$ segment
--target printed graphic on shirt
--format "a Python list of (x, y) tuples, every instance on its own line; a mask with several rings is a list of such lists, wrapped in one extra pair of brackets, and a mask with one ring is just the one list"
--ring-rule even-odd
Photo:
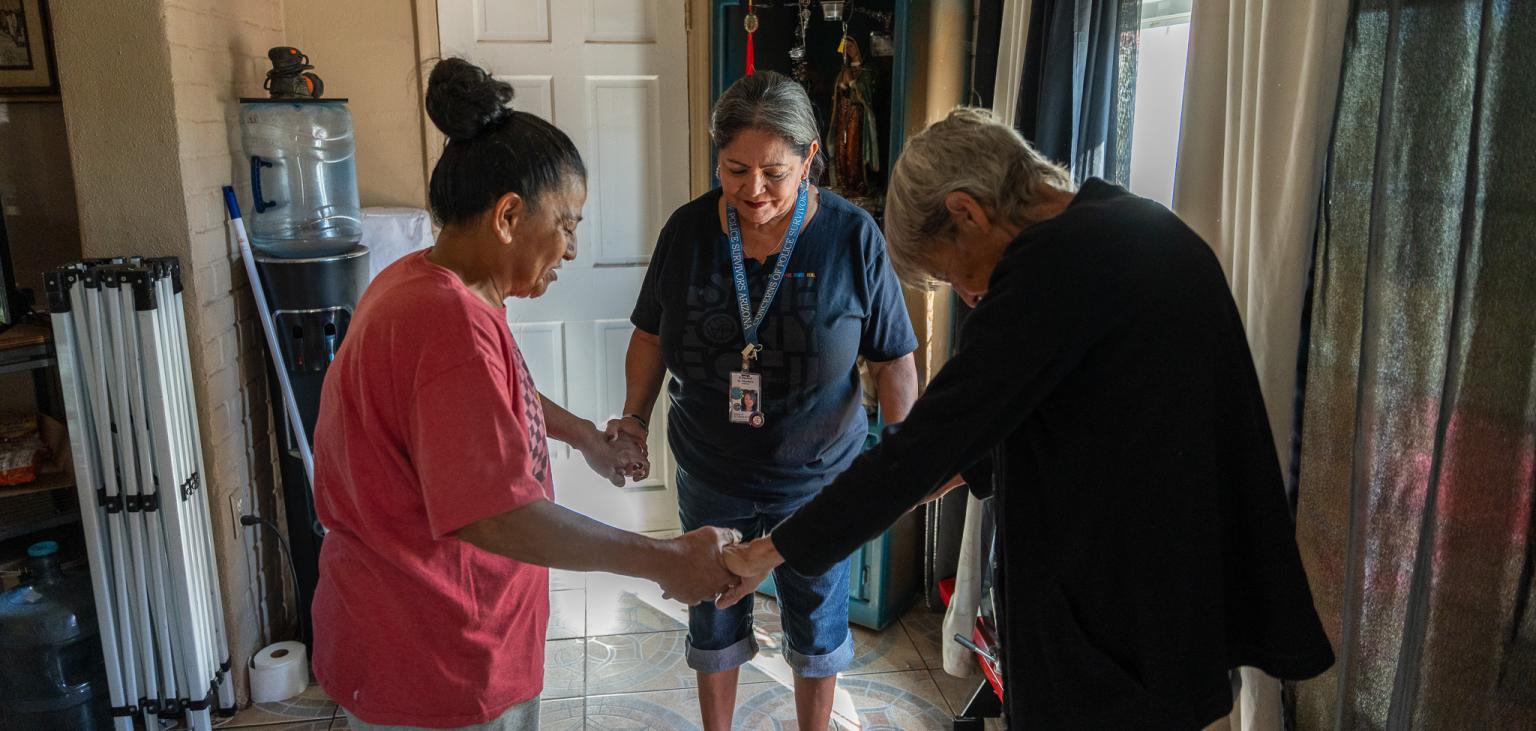
[[(794, 404), (813, 398), (820, 375), (823, 333), (813, 326), (818, 311), (816, 278), (786, 273), (769, 314), (760, 327), (759, 338), (764, 347), (752, 370), (763, 375), (763, 410), (776, 413), (794, 409)], [(739, 369), (744, 341), (734, 286), (728, 272), (712, 274), (707, 285), (690, 287), (686, 310), (687, 318), (677, 364), (684, 380), (724, 380), (728, 373)], [(753, 311), (760, 305), (767, 277), (759, 274), (749, 276)]]
[(517, 362), (517, 376), (523, 403), (525, 421), (528, 429), (528, 439), (531, 461), (530, 467), (534, 477), (538, 482), (543, 483), (549, 473), (550, 459), (547, 441), (547, 433), (539, 397), (521, 353), (515, 351)]

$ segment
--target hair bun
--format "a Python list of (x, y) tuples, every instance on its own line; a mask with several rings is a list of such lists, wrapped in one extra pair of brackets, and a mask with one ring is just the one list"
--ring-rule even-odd
[(475, 138), (485, 129), (506, 119), (512, 113), (509, 105), (515, 95), (512, 86), (506, 82), (494, 78), (483, 69), (460, 58), (450, 58), (438, 62), (430, 74), (425, 105), (429, 118), (451, 140), (466, 140)]

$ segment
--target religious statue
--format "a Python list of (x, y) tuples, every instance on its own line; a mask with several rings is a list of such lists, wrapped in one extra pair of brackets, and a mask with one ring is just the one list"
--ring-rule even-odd
[(880, 195), (871, 187), (869, 173), (880, 171), (878, 132), (873, 109), (874, 89), (874, 73), (863, 65), (860, 47), (850, 35), (842, 40), (843, 66), (835, 82), (827, 147), (830, 159), (830, 187), (851, 201), (866, 208), (879, 208)]

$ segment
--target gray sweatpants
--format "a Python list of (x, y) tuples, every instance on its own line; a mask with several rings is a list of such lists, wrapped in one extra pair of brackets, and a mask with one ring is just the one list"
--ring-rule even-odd
[[(497, 718), (482, 724), (459, 727), (450, 731), (538, 731), (540, 718), (539, 707), (539, 697), (513, 706)], [(362, 721), (343, 707), (351, 728), (357, 731), (433, 731), (416, 727), (375, 725)]]

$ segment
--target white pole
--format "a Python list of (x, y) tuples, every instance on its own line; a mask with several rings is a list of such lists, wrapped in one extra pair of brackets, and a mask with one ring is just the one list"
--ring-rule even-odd
[(262, 284), (237, 201), (232, 187), (223, 187), (229, 217), (229, 228), (239, 247), (265, 334), (269, 350), (278, 379), (290, 426), (295, 436), (311, 490), (314, 484), (313, 456), (284, 363)]
[[(116, 615), (112, 598), (112, 582), (104, 528), (96, 491), (102, 482), (93, 435), (88, 426), (92, 417), (80, 375), (76, 320), (80, 315), (82, 290), (77, 271), (53, 272), (46, 276), (49, 292), (56, 295), (51, 319), (61, 380), (66, 419), (73, 427), (69, 431), (77, 483), (76, 490), (80, 505), (93, 593), (98, 615), (98, 635), (105, 661), (109, 701), (114, 709), (126, 709), (130, 704), (126, 699), (117, 642)], [(113, 719), (113, 731), (133, 731), (133, 717), (118, 714)]]
[(184, 313), (184, 298), (180, 285), (180, 262), (171, 258), (161, 260), (160, 276), (154, 283), (159, 304), (160, 320), (171, 347), (170, 356), (175, 364), (167, 379), (175, 383), (178, 394), (181, 454), (188, 472), (197, 475), (202, 487), (193, 494), (197, 504), (193, 513), (203, 547), (206, 608), (206, 631), (211, 632), (208, 661), (219, 674), (216, 680), (220, 708), (233, 711), (235, 704), (234, 687), (228, 675), (230, 657), (224, 622), (222, 596), (218, 590), (218, 578), (208, 501), (210, 485), (203, 461), (200, 432), (188, 349)]
[(148, 712), (159, 699), (153, 627), (150, 610), (149, 562), (144, 531), (145, 516), (142, 507), (135, 412), (131, 407), (129, 370), (136, 367), (125, 336), (132, 336), (132, 325), (124, 315), (120, 270), (108, 269), (102, 275), (100, 284), (106, 318), (106, 330), (110, 335), (112, 357), (108, 363), (107, 377), (109, 398), (115, 407), (124, 511), (120, 514), (127, 528), (130, 550), (129, 600), (135, 612), (130, 616), (139, 649), (139, 671), (145, 709), (146, 723), (158, 723), (157, 714)]
[(141, 695), (138, 677), (138, 650), (133, 630), (133, 614), (131, 606), (129, 556), (124, 533), (120, 480), (121, 468), (117, 458), (112, 407), (106, 381), (110, 358), (107, 348), (109, 343), (103, 331), (106, 326), (102, 305), (100, 271), (87, 270), (83, 276), (83, 308), (88, 329), (81, 333), (82, 351), (87, 373), (98, 446), (104, 463), (103, 480), (107, 504), (104, 513), (110, 539), (118, 623), (118, 638), (125, 692), (129, 706), (136, 705)]
[[(158, 505), (164, 494), (160, 484), (166, 466), (155, 464), (149, 426), (139, 328), (131, 287), (119, 287), (120, 311), (126, 315), (121, 320), (128, 363), (133, 364), (128, 379), (129, 410), (132, 415), (132, 435), (137, 449), (144, 520), (147, 527), (148, 546), (141, 562), (148, 565), (151, 582), (149, 598), (155, 639), (158, 643), (155, 647), (159, 677), (153, 678), (159, 690), (158, 701), (180, 697), (171, 660), (175, 656), (172, 627), (173, 610), (167, 591), (168, 572), (166, 564), (162, 514)], [(151, 694), (156, 688), (149, 685)]]
[(183, 312), (183, 297), (171, 279), (180, 272), (175, 260), (132, 260), (67, 267), (48, 275), (58, 353), (94, 592), (115, 731), (132, 731), (138, 713), (149, 727), (158, 726), (158, 716), (185, 714), (188, 729), (211, 731), (215, 704), (227, 710), (234, 706), (233, 686), (226, 674), (229, 659), (217, 574)]
[[(182, 487), (189, 476), (182, 467), (184, 463), (174, 455), (171, 436), (172, 420), (177, 416), (168, 382), (166, 350), (156, 310), (137, 310), (145, 369), (148, 400), (153, 405), (149, 413), (156, 453), (162, 463), (172, 465), (169, 486), (173, 493), (162, 500), (162, 509), (169, 520), (166, 532), (169, 544), (176, 601), (185, 609), (184, 620), (177, 628), (182, 639), (178, 668), (187, 700), (193, 703), (202, 700), (213, 674), (207, 664), (197, 616), (200, 587), (194, 569), (197, 565), (193, 555), (202, 547), (193, 544), (191, 517), (186, 511), (194, 506)], [(207, 710), (187, 711), (188, 725), (195, 729), (206, 729), (212, 726)]]

